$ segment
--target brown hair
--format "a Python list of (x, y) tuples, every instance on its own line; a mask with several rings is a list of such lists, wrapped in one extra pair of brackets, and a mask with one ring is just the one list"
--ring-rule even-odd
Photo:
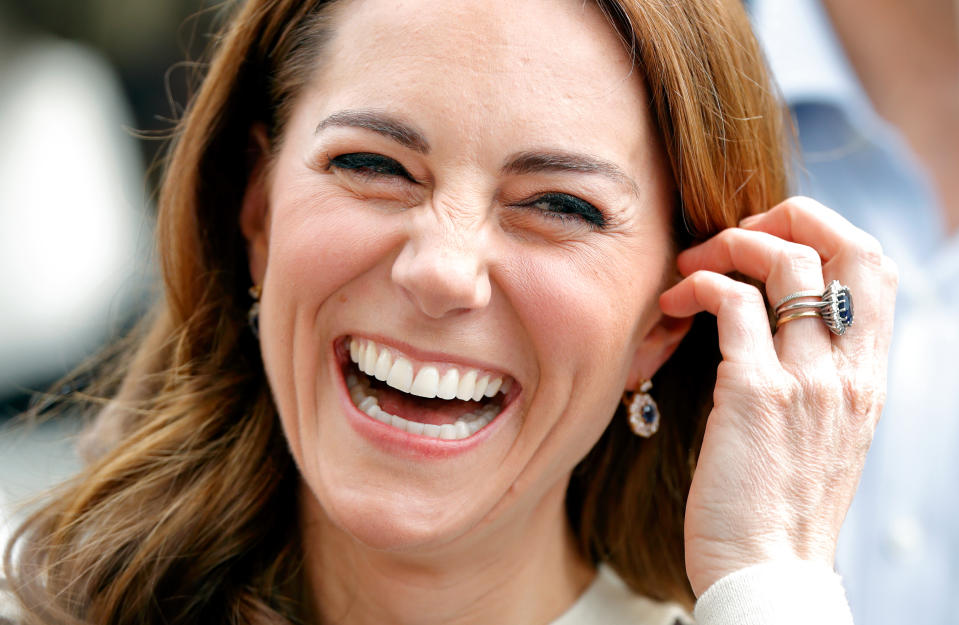
[[(223, 31), (202, 86), (177, 129), (160, 194), (158, 236), (165, 295), (103, 387), (112, 399), (98, 416), (97, 427), (114, 432), (117, 444), (109, 445), (16, 532), (3, 561), (28, 623), (296, 623), (310, 620), (302, 595), (295, 492), (296, 470), (282, 436), (254, 338), (245, 329), (249, 276), (237, 215), (255, 156), (248, 147), (252, 125), (265, 122), (274, 141), (280, 137), (291, 103), (311, 77), (328, 35), (331, 3), (318, 0), (248, 0)], [(739, 0), (597, 0), (632, 52), (646, 82), (676, 186), (678, 244), (685, 247), (783, 199), (786, 188), (781, 110)], [(689, 604), (692, 596), (684, 570), (683, 535), (684, 505), (719, 362), (713, 319), (700, 317), (678, 351), (656, 376), (657, 395), (664, 417), (660, 433), (646, 442), (629, 434), (621, 413), (575, 471), (567, 496), (568, 516), (584, 552), (595, 561), (608, 561), (636, 592)]]

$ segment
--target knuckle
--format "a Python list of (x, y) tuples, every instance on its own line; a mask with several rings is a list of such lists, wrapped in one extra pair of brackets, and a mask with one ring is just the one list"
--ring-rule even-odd
[(792, 273), (802, 275), (814, 272), (821, 272), (822, 262), (818, 252), (813, 248), (809, 246), (795, 243), (789, 243), (783, 246), (781, 253), (783, 268)]
[(700, 269), (695, 271), (686, 278), (688, 280), (696, 287), (703, 287), (712, 283), (713, 279), (712, 272)]
[(779, 205), (784, 210), (794, 213), (817, 213), (826, 209), (821, 203), (810, 197), (801, 195), (797, 195), (788, 198)]
[(860, 235), (855, 243), (856, 255), (859, 261), (871, 267), (880, 268), (884, 265), (884, 255), (882, 247), (879, 241), (873, 236), (867, 233), (860, 231)]
[(778, 385), (775, 394), (777, 406), (779, 410), (784, 412), (793, 410), (795, 406), (799, 405), (803, 395), (802, 386), (794, 381), (784, 381)]
[(714, 239), (728, 255), (732, 255), (735, 252), (736, 244), (739, 238), (738, 234), (740, 231), (736, 228), (726, 228), (715, 235)]
[(719, 231), (714, 237), (717, 240), (724, 242), (725, 244), (729, 244), (731, 239), (736, 239), (742, 234), (742, 230), (735, 227), (726, 227)]
[(729, 296), (736, 304), (746, 306), (765, 306), (765, 301), (762, 294), (755, 286), (740, 282), (735, 282), (731, 287)]
[(886, 393), (885, 385), (871, 378), (865, 379), (853, 379), (843, 382), (843, 398), (853, 418), (860, 422), (873, 422), (877, 421), (884, 405)]
[(755, 237), (756, 233), (749, 232), (738, 228), (727, 228), (716, 235), (716, 238), (730, 258), (735, 258), (742, 255), (744, 244), (750, 237)]

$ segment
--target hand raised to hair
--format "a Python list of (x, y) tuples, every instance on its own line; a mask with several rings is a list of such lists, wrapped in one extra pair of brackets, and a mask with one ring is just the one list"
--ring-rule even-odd
[[(887, 355), (891, 338), (897, 275), (893, 262), (884, 256), (877, 241), (831, 210), (807, 198), (793, 198), (758, 216), (752, 217), (679, 255), (678, 263), (684, 279), (660, 297), (663, 313), (682, 318), (705, 310), (716, 315), (722, 356), (711, 413), (687, 504), (685, 530), (687, 574), (697, 597), (723, 576), (751, 565), (773, 561), (803, 560), (833, 564), (839, 531), (853, 497), (885, 396)], [(723, 275), (736, 271), (765, 283), (766, 296), (773, 305), (792, 292), (811, 290), (822, 292), (827, 283), (836, 279), (849, 288), (855, 301), (855, 321), (842, 337), (831, 333), (819, 317), (799, 317), (771, 334), (763, 295), (756, 288)]]

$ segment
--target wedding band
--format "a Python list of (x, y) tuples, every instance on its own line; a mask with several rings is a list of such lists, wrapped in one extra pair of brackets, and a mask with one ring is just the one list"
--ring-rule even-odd
[(819, 311), (805, 311), (783, 316), (777, 318), (776, 327), (778, 328), (786, 323), (797, 319), (809, 317), (820, 317)]
[(815, 290), (805, 290), (801, 291), (795, 292), (784, 297), (774, 306), (774, 310), (778, 310), (785, 304), (796, 299), (812, 297), (821, 298), (823, 293)]
[[(841, 285), (837, 280), (833, 280), (821, 294), (809, 290), (796, 292), (781, 299), (775, 308), (777, 320), (777, 328), (783, 324), (799, 318), (819, 316), (832, 333), (838, 335), (843, 335), (848, 327), (853, 324), (853, 305), (851, 293), (848, 287)], [(794, 300), (809, 297), (818, 297), (820, 301), (788, 303)]]
[(825, 302), (821, 301), (809, 302), (798, 302), (778, 307), (776, 310), (777, 316), (794, 310), (811, 309), (820, 308), (826, 306)]

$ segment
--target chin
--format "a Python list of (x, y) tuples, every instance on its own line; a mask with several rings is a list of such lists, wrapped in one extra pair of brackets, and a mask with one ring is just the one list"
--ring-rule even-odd
[(364, 493), (354, 491), (337, 497), (331, 493), (322, 500), (311, 496), (312, 502), (326, 523), (364, 546), (381, 551), (406, 552), (427, 552), (442, 549), (468, 534), (484, 517), (475, 500), (451, 502), (449, 498), (418, 497), (409, 493), (386, 494), (381, 491)]

